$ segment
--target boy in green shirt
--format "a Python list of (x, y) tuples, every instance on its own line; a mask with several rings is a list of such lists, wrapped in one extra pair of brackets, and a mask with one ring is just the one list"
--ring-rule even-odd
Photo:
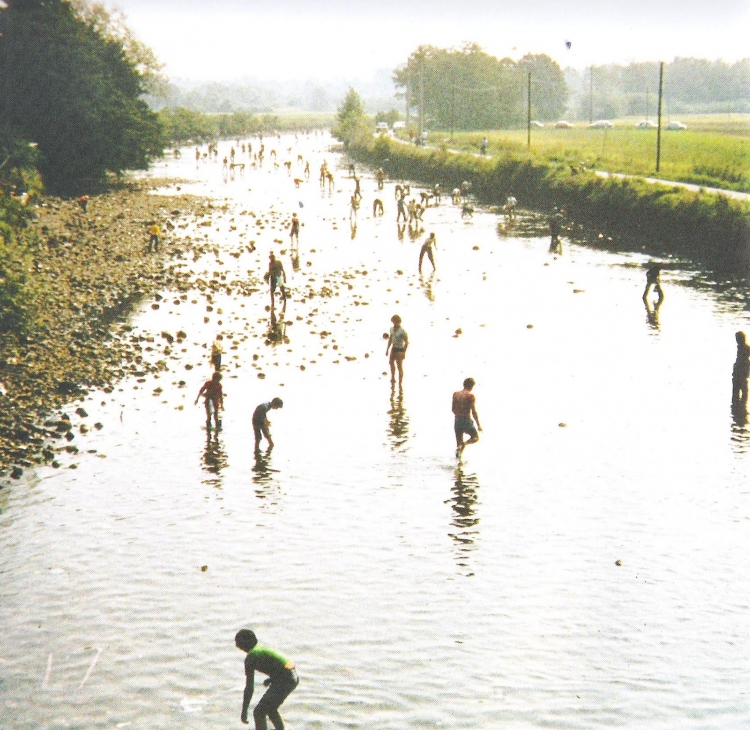
[(241, 722), (248, 724), (247, 714), (254, 690), (254, 674), (256, 670), (269, 676), (263, 683), (269, 687), (253, 711), (256, 730), (267, 730), (266, 717), (270, 718), (275, 730), (284, 730), (284, 725), (278, 709), (290, 693), (297, 687), (299, 680), (293, 663), (272, 649), (258, 645), (256, 636), (252, 630), (242, 629), (236, 634), (235, 641), (236, 647), (248, 653), (245, 660), (246, 685), (244, 691), (241, 716)]

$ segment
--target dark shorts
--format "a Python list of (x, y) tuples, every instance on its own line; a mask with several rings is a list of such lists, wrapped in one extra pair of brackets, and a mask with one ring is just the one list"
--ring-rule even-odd
[(477, 436), (477, 432), (475, 427), (471, 418), (455, 417), (454, 429), (457, 437), (459, 437), (465, 434), (473, 438)]
[(253, 421), (253, 425), (255, 440), (256, 442), (260, 442), (261, 439), (264, 435), (267, 440), (270, 440), (270, 434), (267, 426), (266, 425), (265, 420), (261, 421)]
[(258, 703), (254, 711), (255, 716), (264, 716), (277, 710), (292, 691), (298, 686), (299, 680), (296, 670), (285, 670), (281, 675), (275, 676), (271, 679), (270, 686)]
[(392, 348), (390, 354), (390, 358), (389, 358), (391, 362), (399, 362), (404, 360), (406, 350), (402, 349)]

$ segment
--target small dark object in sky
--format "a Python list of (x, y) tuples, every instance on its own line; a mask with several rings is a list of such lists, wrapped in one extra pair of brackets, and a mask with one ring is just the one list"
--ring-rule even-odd
[(299, 207), (302, 208), (304, 207), (304, 205), (302, 201), (299, 201)]
[(573, 42), (567, 41), (566, 40), (565, 44), (568, 49), (571, 49), (572, 43)]

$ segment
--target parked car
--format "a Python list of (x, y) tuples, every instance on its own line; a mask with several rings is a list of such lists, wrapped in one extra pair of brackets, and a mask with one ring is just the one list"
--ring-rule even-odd
[(555, 123), (555, 128), (562, 129), (566, 129), (573, 128), (573, 124), (565, 120), (560, 120)]
[(636, 128), (643, 129), (655, 129), (659, 126), (656, 123), (650, 120), (643, 120), (635, 124)]
[(674, 120), (668, 123), (666, 128), (669, 130), (687, 130), (687, 125), (679, 121)]
[(376, 131), (379, 132), (389, 132), (389, 126), (387, 122), (380, 122), (376, 124)]
[(614, 124), (609, 120), (603, 119), (601, 120), (597, 120), (589, 124), (589, 128), (596, 129), (609, 129), (614, 127)]
[(541, 128), (545, 127), (543, 123), (537, 120), (532, 120), (530, 123), (531, 126), (537, 128)]
[(406, 126), (406, 122), (402, 120), (398, 120), (400, 121), (395, 121), (393, 124), (393, 130), (405, 128)]

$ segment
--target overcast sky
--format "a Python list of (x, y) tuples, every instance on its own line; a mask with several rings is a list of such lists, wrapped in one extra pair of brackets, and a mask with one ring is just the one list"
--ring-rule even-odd
[(671, 60), (677, 55), (734, 61), (750, 56), (750, 0), (513, 0), (370, 0), (146, 0), (104, 0), (106, 6), (122, 9), (136, 35), (154, 49), (170, 77), (223, 81), (252, 76), (267, 80), (349, 78), (369, 79), (379, 69), (394, 69), (421, 43), (450, 48), (473, 40), (494, 56), (518, 58), (528, 52), (549, 54), (563, 66), (583, 68), (593, 64), (647, 60)]

